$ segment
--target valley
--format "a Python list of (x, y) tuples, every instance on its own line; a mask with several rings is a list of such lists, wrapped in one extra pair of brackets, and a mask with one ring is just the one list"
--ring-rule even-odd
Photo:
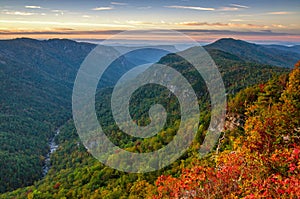
[[(299, 101), (297, 88), (299, 81), (299, 67), (292, 70), (300, 57), (296, 47), (287, 49), (283, 46), (265, 46), (232, 39), (221, 39), (204, 47), (216, 63), (224, 82), (228, 99), (228, 115), (247, 119), (239, 126), (227, 130), (219, 148), (221, 154), (217, 155), (213, 152), (202, 160), (198, 160), (198, 150), (205, 136), (210, 119), (210, 104), (206, 87), (203, 79), (190, 64), (175, 54), (157, 50), (153, 47), (138, 51), (134, 51), (117, 59), (106, 72), (98, 87), (95, 106), (99, 122), (106, 124), (105, 132), (115, 144), (129, 151), (139, 153), (158, 150), (169, 143), (173, 138), (179, 125), (180, 110), (177, 99), (163, 88), (151, 85), (135, 93), (132, 99), (132, 114), (137, 123), (143, 125), (149, 122), (148, 110), (154, 102), (163, 104), (168, 113), (167, 125), (154, 137), (143, 139), (128, 136), (119, 129), (113, 120), (109, 104), (113, 86), (124, 73), (137, 65), (152, 62), (168, 65), (179, 72), (189, 81), (197, 95), (201, 112), (198, 133), (190, 149), (179, 159), (169, 166), (160, 170), (143, 174), (126, 173), (114, 170), (98, 162), (81, 143), (71, 118), (71, 99), (73, 84), (80, 65), (89, 52), (95, 48), (95, 44), (56, 39), (51, 40), (15, 39), (15, 40), (0, 40), (0, 76), (1, 80), (0, 151), (1, 171), (0, 198), (145, 198), (149, 197), (164, 198), (169, 194), (181, 194), (180, 183), (185, 182), (186, 174), (193, 173), (199, 166), (204, 171), (223, 165), (227, 166), (226, 157), (232, 162), (237, 157), (225, 156), (232, 151), (240, 151), (239, 147), (249, 150), (249, 154), (241, 154), (241, 158), (261, 152), (268, 161), (282, 153), (289, 157), (300, 147), (297, 145), (299, 133), (296, 128), (299, 123)], [(261, 137), (251, 137), (252, 126), (263, 123), (268, 114), (268, 110), (273, 110), (274, 121), (281, 120), (275, 117), (284, 118), (282, 124), (271, 131), (279, 135), (284, 132), (289, 136), (288, 142), (262, 133)], [(300, 168), (290, 171), (289, 165), (281, 165), (263, 165), (270, 174), (277, 173), (287, 179), (296, 175)], [(264, 135), (270, 146), (282, 144), (281, 151), (267, 153), (259, 141)], [(231, 190), (229, 192), (246, 196), (247, 192)], [(288, 117), (284, 115), (284, 111), (289, 111), (296, 115)], [(296, 159), (285, 164), (298, 164)], [(215, 197), (227, 196), (224, 191)], [(179, 186), (177, 192), (172, 186)], [(242, 146), (242, 141), (246, 141), (246, 146)], [(215, 190), (208, 189), (209, 191), (219, 193)], [(231, 178), (224, 175), (222, 179)], [(254, 168), (248, 168), (250, 173)], [(261, 181), (266, 179), (260, 176)], [(186, 169), (187, 173), (182, 172)]]

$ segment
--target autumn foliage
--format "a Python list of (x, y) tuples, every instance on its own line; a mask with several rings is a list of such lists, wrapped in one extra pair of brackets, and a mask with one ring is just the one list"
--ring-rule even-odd
[(272, 80), (260, 87), (260, 91), (257, 101), (250, 105), (247, 109), (246, 114), (247, 118), (244, 128), (244, 134), (234, 139), (234, 150), (224, 150), (213, 157), (214, 166), (207, 166), (195, 165), (188, 169), (183, 169), (179, 177), (167, 176), (160, 176), (156, 182), (157, 190), (153, 198), (228, 198), (300, 198), (300, 67), (300, 60), (288, 77), (282, 77)]

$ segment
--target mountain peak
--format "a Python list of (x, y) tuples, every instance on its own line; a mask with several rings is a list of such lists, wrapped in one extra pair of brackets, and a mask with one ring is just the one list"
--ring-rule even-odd
[(286, 50), (270, 48), (265, 47), (262, 45), (251, 43), (242, 40), (238, 40), (231, 38), (223, 38), (211, 44), (205, 46), (206, 50), (210, 50), (214, 49), (223, 51), (237, 56), (241, 59), (245, 61), (271, 65), (276, 66), (288, 67), (292, 68), (299, 58), (299, 53), (293, 52), (287, 52)]
[(245, 41), (232, 38), (224, 38), (220, 39), (211, 44), (207, 45), (209, 46), (224, 45), (224, 44), (229, 45), (250, 45), (257, 46), (256, 44), (247, 42)]
[(77, 43), (76, 41), (68, 39), (64, 39), (55, 38), (46, 40), (48, 42), (64, 42)]
[(215, 42), (229, 41), (242, 41), (237, 39), (231, 38), (222, 38), (220, 39)]
[(34, 38), (20, 37), (22, 38), (18, 38), (7, 40), (5, 41), (10, 41), (21, 42), (32, 43), (36, 43), (41, 42), (41, 40), (33, 39)]

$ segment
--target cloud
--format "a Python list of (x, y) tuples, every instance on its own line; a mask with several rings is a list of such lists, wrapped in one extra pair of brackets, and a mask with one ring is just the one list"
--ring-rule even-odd
[(279, 24), (272, 24), (273, 27), (278, 28), (288, 28), (286, 26)]
[(222, 35), (227, 35), (231, 36), (235, 35), (252, 36), (300, 36), (300, 34), (296, 34), (281, 32), (273, 32), (270, 30), (251, 31), (241, 31), (223, 30), (219, 30), (201, 29), (175, 29), (178, 31), (189, 34), (195, 34), (200, 33)]
[(245, 8), (246, 9), (251, 7), (243, 5), (237, 4), (230, 4), (230, 6), (241, 8)]
[(133, 20), (129, 20), (127, 21), (126, 22), (126, 23), (134, 25), (157, 25), (157, 24), (152, 22), (138, 21)]
[(62, 15), (64, 15), (64, 13), (68, 11), (64, 10), (51, 10), (51, 12), (57, 13), (54, 15), (59, 16), (58, 12), (59, 13)]
[(71, 22), (66, 22), (48, 21), (32, 21), (14, 20), (0, 20), (0, 23), (7, 23), (11, 24), (15, 23), (20, 24), (36, 24), (45, 25), (70, 26), (80, 26), (85, 27), (83, 26), (92, 27), (107, 27), (129, 28), (133, 27), (129, 25), (117, 24), (107, 24), (93, 23), (89, 23)]
[(32, 9), (41, 9), (43, 7), (39, 6), (27, 5), (29, 6), (25, 6), (25, 8)]
[(65, 12), (65, 10), (51, 10), (51, 12)]
[(236, 4), (229, 4), (232, 6), (228, 7), (222, 7), (217, 9), (213, 8), (206, 7), (190, 6), (182, 6), (176, 5), (168, 6), (164, 6), (167, 8), (185, 9), (197, 10), (202, 11), (237, 11), (243, 9), (248, 8), (250, 7)]
[[(125, 23), (135, 26), (144, 25), (157, 26), (174, 27), (185, 27), (183, 26), (189, 27), (187, 26), (195, 27), (199, 27), (203, 26), (204, 27), (225, 28), (231, 28), (240, 29), (238, 28), (245, 29), (266, 29), (272, 27), (279, 28), (283, 28), (283, 26), (281, 25), (274, 24), (270, 26), (266, 25), (262, 25), (247, 23), (225, 23), (217, 22), (213, 23), (205, 22), (192, 21), (178, 22), (167, 22), (163, 21), (157, 22), (141, 21), (135, 20), (129, 20)], [(238, 20), (236, 21), (240, 21), (242, 20)]]
[(90, 10), (99, 11), (111, 10), (114, 8), (112, 7), (95, 7), (97, 8), (93, 8)]
[(229, 21), (238, 22), (242, 22), (246, 20), (241, 19), (232, 19)]
[(3, 13), (4, 14), (9, 15), (13, 15), (28, 16), (35, 15), (36, 13), (29, 12), (15, 11), (6, 11), (1, 13)]
[(91, 18), (91, 16), (89, 15), (82, 15), (83, 18)]
[(183, 9), (187, 9), (203, 11), (216, 11), (214, 10), (219, 11), (237, 11), (241, 9), (250, 8), (247, 6), (236, 4), (230, 4), (230, 6), (226, 7), (222, 7), (217, 9), (209, 7), (190, 6), (181, 6), (177, 5), (165, 6), (164, 7), (168, 8)]
[(251, 7), (249, 7), (244, 5), (236, 4), (228, 4), (231, 5), (226, 7), (222, 7), (216, 10), (221, 11), (237, 11), (243, 9), (247, 9)]
[(202, 22), (193, 21), (189, 22), (185, 22), (175, 23), (176, 25), (185, 26), (203, 26), (218, 27), (222, 27), (239, 28), (256, 28), (254, 29), (268, 28), (268, 26), (264, 25), (249, 24), (235, 23), (222, 23), (218, 22), (214, 23)]
[(124, 30), (102, 30), (84, 31), (76, 31), (65, 29), (67, 30), (60, 29), (62, 30), (56, 29), (58, 30), (48, 31), (29, 31), (31, 30), (25, 31), (14, 31), (0, 30), (0, 35), (113, 35), (121, 32)]
[[(271, 30), (249, 31), (242, 31), (222, 30), (200, 29), (174, 29), (177, 31), (193, 36), (201, 36), (206, 35), (204, 36), (218, 35), (218, 37), (225, 37), (248, 36), (264, 36), (268, 38), (272, 36), (290, 37), (291, 36), (295, 37), (300, 38), (300, 34), (296, 34), (281, 32), (272, 32)], [(121, 32), (124, 30), (102, 30), (82, 31), (78, 31), (70, 29), (60, 28), (54, 28), (56, 29), (45, 31), (32, 31), (28, 30), (16, 31), (0, 30), (0, 35), (79, 35), (77, 36), (84, 35), (113, 35)]]
[(143, 21), (133, 20), (129, 20), (125, 23), (135, 26), (144, 25), (156, 26), (175, 27), (185, 27), (183, 26), (189, 27), (187, 26), (196, 27), (201, 27), (201, 26), (205, 27), (224, 28), (246, 29), (266, 29), (272, 27), (279, 28), (283, 28), (283, 26), (281, 25), (274, 24), (270, 26), (266, 25), (255, 24), (247, 23), (225, 23), (217, 22), (213, 23), (205, 22), (192, 21), (178, 22), (164, 22), (166, 21), (156, 22)]
[(210, 24), (206, 22), (201, 22), (191, 21), (189, 22), (183, 22), (175, 23), (176, 25), (191, 26), (210, 26), (217, 25), (221, 25), (221, 23), (216, 23)]
[(57, 28), (53, 28), (54, 30), (61, 31), (72, 31), (76, 29), (71, 28), (63, 28), (59, 27)]
[(221, 8), (217, 10), (222, 11), (236, 11), (241, 9), (237, 7), (221, 7)]
[(170, 6), (163, 6), (167, 8), (183, 9), (199, 10), (200, 11), (213, 11), (216, 9), (214, 8), (200, 7), (196, 6), (198, 7), (194, 6), (185, 6), (174, 5)]
[(242, 17), (252, 17), (254, 15), (248, 14), (240, 14), (237, 16)]
[(137, 9), (143, 10), (147, 9), (151, 9), (153, 7), (151, 6), (144, 6), (140, 7), (137, 7)]
[(269, 12), (266, 14), (273, 15), (285, 15), (292, 14), (292, 12), (280, 11), (276, 11), (278, 12)]
[(111, 2), (112, 5), (129, 5), (127, 3), (115, 2)]

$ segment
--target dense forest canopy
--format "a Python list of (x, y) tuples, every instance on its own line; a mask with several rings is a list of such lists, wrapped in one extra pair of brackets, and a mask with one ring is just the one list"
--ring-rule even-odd
[[(0, 192), (13, 191), (2, 194), (0, 198), (185, 198), (256, 198), (262, 196), (272, 198), (278, 196), (300, 198), (299, 181), (300, 164), (299, 160), (300, 76), (299, 61), (292, 71), (288, 68), (271, 65), (285, 62), (279, 57), (270, 57), (269, 61), (255, 57), (250, 59), (237, 53), (236, 46), (247, 45), (246, 49), (258, 48), (262, 51), (270, 48), (233, 40), (222, 40), (206, 47), (221, 73), (226, 89), (228, 100), (228, 106), (225, 129), (214, 151), (202, 159), (199, 159), (199, 149), (206, 134), (210, 119), (210, 105), (206, 87), (201, 77), (191, 65), (175, 54), (165, 55), (165, 52), (148, 50), (157, 57), (162, 56), (158, 63), (165, 64), (177, 70), (189, 81), (197, 95), (201, 112), (197, 136), (191, 146), (182, 157), (167, 167), (150, 173), (138, 174), (121, 172), (110, 168), (98, 162), (81, 143), (71, 118), (71, 94), (72, 82), (83, 58), (95, 46), (87, 43), (79, 43), (68, 40), (57, 40), (41, 41), (22, 39), (20, 40), (4, 41), (0, 49), (1, 68), (0, 76), (3, 81), (1, 85), (1, 103), (0, 143), (1, 181)], [(134, 93), (131, 103), (131, 115), (139, 125), (146, 125), (149, 121), (148, 110), (155, 103), (163, 104), (169, 115), (165, 126), (156, 136), (145, 139), (133, 138), (120, 131), (113, 120), (109, 104), (112, 91), (111, 85), (121, 75), (116, 73), (113, 80), (107, 80), (106, 85), (98, 90), (96, 98), (96, 108), (99, 122), (106, 124), (106, 133), (115, 144), (131, 152), (140, 153), (153, 151), (161, 148), (172, 140), (179, 126), (180, 112), (178, 100), (162, 87), (148, 85)], [(58, 127), (60, 127), (60, 134), (55, 138), (60, 147), (51, 156), (51, 168), (46, 176), (41, 178), (45, 155), (48, 150), (48, 142)], [(134, 55), (123, 56), (116, 64), (123, 73), (144, 60), (133, 60)], [(232, 49), (219, 48), (223, 42), (230, 42)], [(16, 55), (25, 55), (18, 61), (14, 61)], [(283, 54), (286, 59), (296, 54)], [(53, 64), (57, 69), (50, 70)], [(265, 55), (274, 51), (267, 50)], [(61, 73), (62, 69), (70, 72)], [(144, 53), (136, 52), (138, 56)], [(74, 56), (78, 53), (82, 56)]]
[[(0, 40), (0, 77), (1, 81), (0, 90), (0, 167), (0, 193), (13, 190), (17, 188), (26, 186), (43, 177), (43, 167), (45, 163), (45, 157), (49, 150), (48, 142), (53, 136), (58, 128), (72, 117), (71, 110), (71, 100), (73, 85), (77, 71), (85, 58), (96, 45), (88, 43), (80, 42), (64, 39), (52, 39), (43, 41), (25, 38), (20, 39), (6, 40)], [(155, 61), (166, 54), (166, 51), (158, 50), (151, 48), (147, 48), (142, 51), (129, 53), (119, 58), (112, 63), (99, 84), (99, 88), (106, 87), (115, 83), (124, 72), (129, 70), (139, 64), (149, 62), (138, 54), (150, 54), (147, 58), (151, 61)]]

